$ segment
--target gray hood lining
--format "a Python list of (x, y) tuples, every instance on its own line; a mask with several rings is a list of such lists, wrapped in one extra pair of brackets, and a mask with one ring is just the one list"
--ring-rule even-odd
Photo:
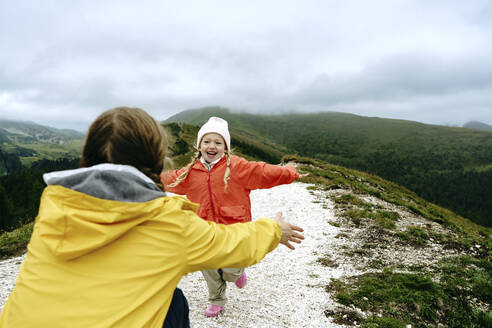
[(126, 202), (144, 202), (152, 200), (166, 195), (155, 183), (141, 172), (135, 168), (127, 165), (101, 164), (92, 167), (79, 169), (53, 172), (43, 175), (45, 182), (49, 185), (58, 185), (95, 197), (102, 199)]

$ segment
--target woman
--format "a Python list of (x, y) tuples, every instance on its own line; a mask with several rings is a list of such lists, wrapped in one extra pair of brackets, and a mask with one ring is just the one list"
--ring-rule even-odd
[[(80, 169), (49, 173), (44, 176), (47, 185), (41, 198), (40, 207), (25, 260), (20, 269), (16, 285), (0, 315), (0, 326), (4, 328), (45, 327), (162, 327), (177, 285), (182, 276), (194, 271), (226, 267), (245, 267), (258, 262), (280, 242), (290, 247), (290, 242), (300, 242), (302, 229), (287, 223), (278, 215), (275, 220), (262, 219), (249, 223), (225, 226), (202, 220), (196, 213), (197, 205), (178, 197), (166, 197), (159, 186), (166, 146), (165, 134), (159, 124), (143, 110), (135, 108), (116, 108), (103, 113), (91, 125), (83, 147)], [(174, 312), (183, 310), (184, 302), (177, 302)]]

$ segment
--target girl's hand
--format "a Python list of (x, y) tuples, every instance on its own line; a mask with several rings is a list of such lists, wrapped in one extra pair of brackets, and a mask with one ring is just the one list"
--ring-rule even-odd
[(282, 213), (278, 212), (275, 217), (274, 220), (280, 225), (282, 232), (280, 243), (283, 244), (290, 249), (292, 250), (296, 249), (289, 242), (294, 242), (300, 244), (304, 237), (303, 235), (297, 232), (303, 232), (302, 228), (291, 224), (285, 221), (282, 217)]
[(304, 174), (299, 174), (299, 178), (301, 178), (309, 176), (310, 173), (302, 173)]

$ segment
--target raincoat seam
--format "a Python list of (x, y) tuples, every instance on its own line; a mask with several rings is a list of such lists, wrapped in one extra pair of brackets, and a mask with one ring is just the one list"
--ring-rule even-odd
[[(63, 235), (58, 242), (58, 243), (55, 249), (55, 253), (58, 254), (59, 254), (60, 251), (58, 251), (62, 248), (62, 244), (66, 237), (67, 225), (68, 227), (67, 220), (67, 215), (64, 214), (63, 217)], [(62, 213), (66, 213), (65, 209), (66, 207), (64, 203), (62, 203)]]
[(183, 244), (185, 251), (184, 251), (186, 258), (186, 269), (182, 269), (184, 273), (185, 272), (188, 272), (189, 262), (190, 264), (189, 255), (189, 248), (186, 242), (186, 232), (189, 225), (189, 221), (190, 221), (189, 215), (186, 215), (186, 221), (184, 225), (183, 226), (183, 230), (181, 234), (183, 240)]

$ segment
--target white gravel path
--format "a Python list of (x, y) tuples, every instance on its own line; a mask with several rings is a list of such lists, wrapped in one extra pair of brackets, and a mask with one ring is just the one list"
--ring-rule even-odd
[(13, 258), (0, 262), (0, 310), (2, 309), (11, 291), (15, 285), (17, 275), (20, 265), (25, 257), (24, 256)]
[[(304, 183), (294, 183), (289, 185), (279, 186), (271, 189), (254, 191), (251, 195), (253, 217), (273, 217), (276, 212), (282, 211), (285, 219), (304, 228), (306, 240), (300, 245), (295, 244), (296, 250), (292, 251), (281, 245), (261, 262), (247, 269), (248, 283), (244, 289), (237, 289), (233, 283), (228, 284), (227, 294), (229, 299), (224, 313), (217, 318), (207, 318), (202, 314), (208, 303), (206, 285), (200, 272), (191, 274), (183, 278), (180, 285), (188, 299), (190, 306), (191, 327), (345, 327), (331, 322), (324, 314), (324, 310), (334, 305), (323, 288), (332, 280), (346, 274), (342, 265), (339, 269), (329, 268), (316, 262), (320, 255), (335, 252), (337, 247), (335, 237), (340, 229), (327, 223), (335, 220), (331, 206), (326, 207), (326, 200), (321, 203), (316, 202), (316, 197), (310, 194)], [(22, 258), (14, 258), (0, 263), (0, 308), (2, 307), (15, 282), (15, 277)]]

